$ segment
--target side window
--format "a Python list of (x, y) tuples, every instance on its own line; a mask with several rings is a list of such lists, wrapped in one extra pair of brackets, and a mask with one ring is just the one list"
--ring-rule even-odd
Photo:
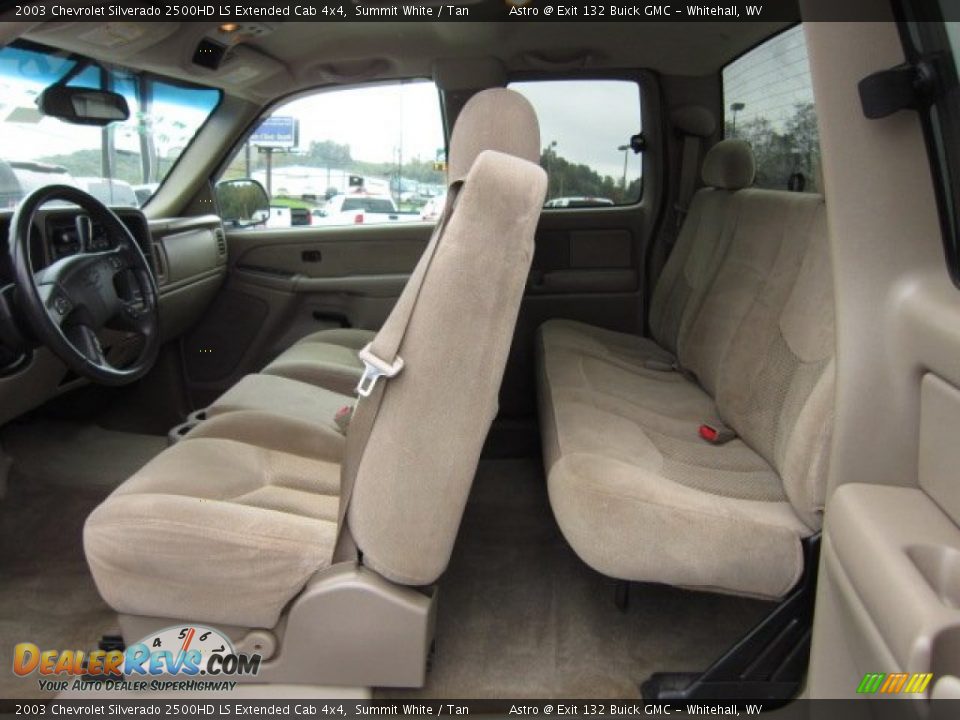
[(438, 91), (431, 81), (408, 81), (365, 87), (322, 91), (298, 98), (274, 109), (270, 116), (264, 118), (223, 171), (219, 181), (253, 178), (266, 189), (270, 199), (269, 213), (231, 223), (229, 208), (220, 207), (226, 222), (254, 230), (304, 226), (332, 226), (397, 223), (436, 219), (429, 215), (445, 193), (445, 143)]
[(538, 114), (541, 133), (541, 164), (549, 175), (546, 208), (602, 207), (637, 203), (642, 196), (642, 157), (630, 150), (630, 138), (641, 131), (640, 88), (636, 82), (625, 80), (560, 80), (512, 82), (508, 87), (521, 93), (531, 102)]
[(725, 112), (725, 138), (742, 138), (752, 145), (757, 161), (756, 186), (773, 189), (820, 192), (820, 148), (807, 52), (802, 26), (798, 25), (768, 40), (725, 67), (722, 74)]
[(955, 4), (948, 0), (916, 0), (903, 3), (905, 17), (901, 28), (908, 60), (913, 63), (924, 61), (933, 64), (932, 104), (922, 111), (927, 147), (933, 174), (938, 186), (938, 200), (947, 266), (954, 284), (960, 288), (960, 22), (945, 20), (956, 16)]

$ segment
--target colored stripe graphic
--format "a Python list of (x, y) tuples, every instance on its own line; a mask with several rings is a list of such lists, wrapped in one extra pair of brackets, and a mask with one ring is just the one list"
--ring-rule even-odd
[(878, 691), (886, 676), (884, 673), (867, 673), (864, 677), (857, 689), (857, 693), (868, 694), (872, 694)]
[(921, 694), (925, 692), (933, 677), (933, 673), (866, 673), (855, 691), (859, 694), (873, 694), (877, 693), (888, 694)]
[(925, 692), (934, 675), (931, 673), (917, 673), (912, 676), (910, 681), (904, 691), (906, 693), (917, 694)]
[(887, 677), (880, 690), (881, 693), (892, 694), (899, 693), (906, 682), (909, 676), (907, 673), (890, 673)]

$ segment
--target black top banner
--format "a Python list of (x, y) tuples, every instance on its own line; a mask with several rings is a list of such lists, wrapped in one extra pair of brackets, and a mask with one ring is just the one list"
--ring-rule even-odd
[(960, 20), (960, 2), (956, 0), (839, 0), (832, 3), (817, 2), (817, 8), (801, 11), (799, 0), (753, 0), (749, 2), (635, 2), (584, 0), (345, 0), (249, 0), (238, 2), (201, 2), (138, 0), (63, 0), (59, 1), (0, 0), (4, 21), (170, 21), (367, 22), (705, 22), (887, 21), (895, 15), (894, 4), (903, 2), (912, 6), (912, 15), (919, 20)]
[(800, 700), (787, 704), (760, 701), (750, 702), (731, 700), (705, 701), (649, 702), (641, 700), (599, 700), (569, 699), (535, 700), (508, 699), (492, 700), (461, 699), (455, 700), (379, 700), (305, 699), (247, 700), (222, 696), (214, 699), (181, 695), (168, 700), (147, 699), (57, 700), (0, 700), (0, 719), (31, 717), (97, 717), (150, 716), (162, 718), (215, 718), (256, 716), (274, 718), (346, 718), (388, 716), (409, 718), (436, 717), (492, 716), (504, 718), (583, 717), (599, 718), (650, 717), (654, 718), (745, 717), (774, 717), (779, 720), (915, 720), (921, 717), (931, 720), (955, 720), (960, 712), (960, 700)]

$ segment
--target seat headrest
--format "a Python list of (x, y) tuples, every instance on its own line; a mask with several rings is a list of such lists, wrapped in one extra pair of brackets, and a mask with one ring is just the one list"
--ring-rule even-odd
[(721, 189), (736, 190), (749, 186), (753, 183), (756, 169), (754, 155), (750, 144), (740, 139), (727, 139), (719, 142), (710, 149), (704, 158), (702, 170), (702, 179), (705, 185)]
[(713, 113), (700, 105), (684, 105), (671, 110), (670, 118), (673, 125), (678, 131), (686, 135), (701, 137), (708, 137), (714, 134), (716, 127), (716, 120)]
[(540, 134), (537, 116), (530, 102), (517, 92), (503, 88), (490, 88), (482, 91), (472, 96), (462, 109), (457, 119), (451, 136), (448, 160), (448, 183), (464, 180), (477, 156), (483, 151), (491, 150), (518, 157), (537, 164), (540, 158)]

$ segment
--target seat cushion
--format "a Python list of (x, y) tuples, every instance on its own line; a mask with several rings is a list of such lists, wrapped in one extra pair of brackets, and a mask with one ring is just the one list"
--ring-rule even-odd
[(296, 380), (275, 375), (261, 374), (252, 374), (244, 377), (206, 409), (207, 416), (212, 417), (245, 410), (257, 410), (298, 420), (336, 430), (334, 419), (338, 411), (345, 406), (352, 405), (354, 401), (352, 397)]
[(656, 582), (763, 597), (780, 597), (795, 583), (803, 569), (800, 539), (812, 532), (793, 511), (776, 470), (741, 440), (713, 447), (698, 436), (699, 424), (719, 419), (715, 401), (693, 381), (678, 373), (647, 373), (554, 345), (553, 351), (543, 347), (539, 365), (539, 395), (545, 461), (551, 505), (564, 536), (581, 559), (599, 572), (621, 579)]
[[(799, 579), (803, 566), (800, 538), (810, 534), (784, 499), (776, 475), (743, 445), (716, 449), (716, 458), (668, 455), (646, 436), (634, 434), (634, 455), (643, 459), (631, 461), (608, 455), (581, 453), (565, 454), (551, 467), (548, 483), (551, 505), (563, 534), (579, 556), (589, 565), (607, 576), (636, 581), (649, 581), (701, 589), (773, 598), (782, 597)], [(738, 491), (746, 479), (758, 499), (731, 496), (724, 493)], [(690, 481), (698, 476), (704, 483), (698, 487)], [(723, 471), (713, 465), (730, 465)], [(690, 478), (679, 482), (687, 471)]]
[(375, 332), (358, 329), (333, 329), (317, 332), (305, 337), (284, 352), (263, 369), (264, 374), (282, 376), (327, 389), (341, 394), (353, 396), (364, 366), (357, 356), (358, 351), (375, 338)]
[(84, 532), (85, 555), (102, 598), (118, 612), (250, 627), (273, 627), (282, 609), (314, 572), (330, 564), (336, 535), (340, 471), (338, 462), (280, 451), (222, 438), (199, 437), (186, 439), (163, 452), (112, 493), (87, 519)]
[(309, 334), (298, 340), (296, 344), (315, 343), (321, 343), (345, 347), (358, 351), (370, 342), (377, 334), (373, 331), (355, 328), (334, 328), (319, 331)]
[(803, 568), (799, 539), (812, 533), (792, 510), (777, 472), (761, 457), (739, 439), (715, 447), (698, 438), (698, 424), (652, 413), (618, 397), (562, 390), (553, 393), (551, 407), (558, 451), (547, 472), (551, 504), (563, 534), (583, 560), (600, 572), (621, 579), (658, 582), (765, 597), (779, 597), (794, 584)]
[(566, 351), (607, 361), (641, 371), (648, 360), (656, 360), (668, 364), (674, 361), (674, 356), (651, 339), (627, 333), (617, 332), (575, 321), (559, 319), (546, 321), (540, 328), (540, 342), (544, 350), (555, 351)]
[(545, 464), (548, 471), (563, 451), (559, 437), (564, 436), (567, 442), (579, 432), (597, 431), (575, 413), (566, 414), (562, 428), (553, 404), (564, 403), (580, 408), (605, 407), (635, 418), (640, 424), (646, 420), (656, 422), (662, 431), (682, 437), (695, 433), (700, 424), (718, 420), (716, 407), (711, 397), (692, 380), (680, 372), (649, 370), (638, 360), (643, 357), (660, 359), (669, 356), (651, 341), (639, 337), (607, 331), (582, 324), (553, 320), (542, 326), (539, 334), (537, 372), (540, 423)]

